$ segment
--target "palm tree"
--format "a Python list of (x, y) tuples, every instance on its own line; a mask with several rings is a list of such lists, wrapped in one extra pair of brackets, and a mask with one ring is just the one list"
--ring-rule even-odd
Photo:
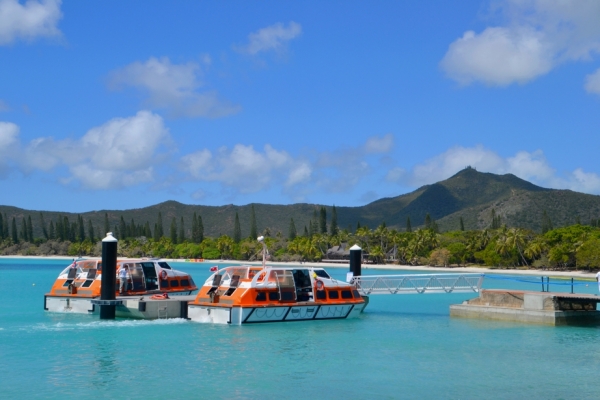
[(233, 239), (226, 235), (221, 235), (217, 240), (216, 244), (217, 248), (220, 252), (223, 258), (229, 258), (231, 257), (233, 248), (235, 243)]
[(526, 238), (525, 231), (520, 228), (511, 228), (508, 232), (506, 236), (506, 241), (512, 249), (516, 248), (523, 261), (526, 266), (528, 266), (528, 263), (523, 255), (522, 248), (524, 248), (526, 243)]

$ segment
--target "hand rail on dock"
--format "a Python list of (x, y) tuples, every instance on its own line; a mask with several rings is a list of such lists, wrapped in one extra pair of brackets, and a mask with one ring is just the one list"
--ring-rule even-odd
[(354, 285), (361, 295), (390, 294), (457, 293), (462, 293), (479, 292), (484, 278), (484, 274), (476, 273), (468, 274), (422, 274), (400, 275), (370, 275), (353, 277), (351, 283)]

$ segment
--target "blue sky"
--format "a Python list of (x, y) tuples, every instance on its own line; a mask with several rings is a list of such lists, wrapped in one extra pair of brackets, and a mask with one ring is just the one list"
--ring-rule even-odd
[(356, 207), (383, 197), (396, 196), (447, 178), (469, 165), (485, 172), (511, 173), (541, 186), (600, 194), (600, 4), (597, 0), (561, 1), (538, 0), (458, 1), (318, 1), (286, 2), (112, 1), (0, 0), (0, 204), (32, 209), (76, 212), (144, 207), (168, 200), (207, 205), (262, 203), (283, 204), (302, 202)]

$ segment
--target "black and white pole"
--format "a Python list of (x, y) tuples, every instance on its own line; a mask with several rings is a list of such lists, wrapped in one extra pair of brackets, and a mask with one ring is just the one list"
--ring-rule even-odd
[(101, 286), (100, 319), (115, 319), (115, 311), (117, 303), (115, 300), (116, 284), (116, 275), (117, 253), (118, 240), (113, 236), (112, 232), (108, 232), (106, 237), (102, 241), (102, 267)]
[(362, 275), (361, 269), (362, 255), (362, 249), (356, 244), (350, 248), (350, 271), (354, 277), (358, 277)]

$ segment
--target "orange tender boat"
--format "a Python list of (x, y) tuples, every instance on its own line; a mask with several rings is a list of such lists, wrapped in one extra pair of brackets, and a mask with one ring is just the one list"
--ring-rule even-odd
[[(80, 259), (74, 261), (59, 274), (49, 293), (45, 294), (44, 309), (48, 311), (60, 312), (93, 313), (97, 310), (90, 300), (100, 298), (101, 292), (101, 285), (102, 263), (101, 259)], [(171, 295), (186, 295), (191, 294), (198, 289), (191, 276), (183, 272), (172, 269), (167, 262), (156, 259), (141, 258), (143, 259), (127, 259), (117, 260), (117, 276), (120, 269), (127, 266), (129, 271), (127, 290), (123, 294), (119, 294), (119, 281), (117, 277), (115, 291), (117, 297), (128, 296), (150, 295), (164, 293)]]
[(232, 324), (237, 325), (255, 323), (354, 318), (362, 312), (367, 302), (351, 284), (334, 279), (322, 268), (310, 267), (230, 266), (219, 270), (209, 277), (200, 289), (196, 299), (188, 304), (188, 318), (197, 322)]

